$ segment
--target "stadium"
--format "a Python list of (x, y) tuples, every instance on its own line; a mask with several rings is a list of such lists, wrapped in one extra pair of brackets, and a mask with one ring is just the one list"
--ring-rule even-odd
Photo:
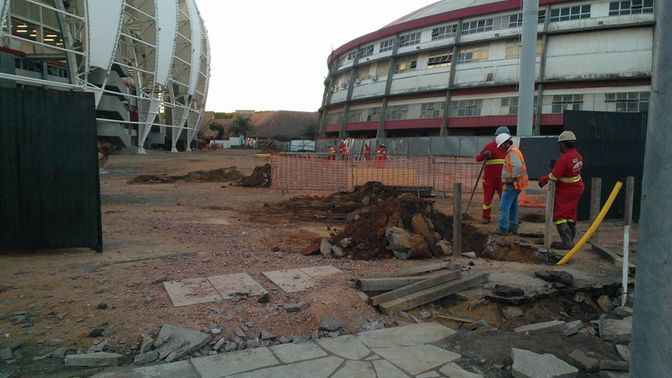
[(210, 52), (206, 31), (194, 0), (59, 0), (47, 1), (25, 0), (0, 0), (0, 18), (2, 22), (0, 33), (0, 87), (32, 86), (53, 89), (85, 91), (95, 93), (98, 138), (126, 147), (137, 146), (140, 153), (150, 145), (166, 145), (176, 152), (178, 147), (188, 149), (194, 139), (205, 104), (208, 88)]
[[(329, 138), (394, 138), (419, 136), (472, 135), (491, 135), (497, 126), (515, 127), (517, 120), (520, 38), (522, 22), (522, 0), (443, 0), (417, 10), (378, 30), (357, 38), (334, 50), (328, 58), (328, 72), (320, 113), (320, 135)], [(564, 110), (638, 112), (647, 110), (651, 82), (654, 17), (652, 0), (609, 1), (539, 0), (534, 129), (535, 135), (553, 135), (562, 131)]]

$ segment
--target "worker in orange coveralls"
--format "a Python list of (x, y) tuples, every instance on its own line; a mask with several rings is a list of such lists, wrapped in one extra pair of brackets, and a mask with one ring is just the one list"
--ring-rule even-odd
[(368, 143), (367, 142), (364, 146), (364, 159), (365, 161), (369, 161), (370, 159), (371, 151), (370, 147)]
[(538, 181), (539, 186), (544, 187), (551, 180), (557, 183), (555, 194), (555, 205), (553, 211), (553, 220), (563, 242), (557, 243), (553, 243), (552, 248), (570, 250), (574, 245), (574, 240), (576, 235), (577, 210), (579, 201), (584, 191), (584, 184), (581, 177), (581, 173), (583, 165), (583, 158), (575, 148), (576, 138), (575, 134), (570, 131), (564, 131), (558, 138), (558, 142), (561, 153), (560, 157), (555, 163), (550, 174), (542, 177)]
[(386, 144), (381, 144), (378, 148), (376, 154), (376, 160), (380, 161), (383, 160), (387, 160), (388, 158), (387, 153), (387, 149), (385, 145)]
[[(502, 150), (498, 149), (494, 140), (484, 146), (481, 152), (476, 156), (476, 160), (480, 162), (484, 162), (484, 176), (483, 180), (484, 194), (484, 198), (482, 212), (483, 223), (490, 223), (491, 219), (492, 201), (496, 192), (501, 199), (502, 189), (501, 175), (503, 166), (505, 162), (505, 154)], [(495, 131), (495, 136), (505, 133), (510, 134), (509, 129), (505, 126), (501, 126)]]
[(339, 152), (340, 152), (342, 156), (342, 160), (349, 160), (349, 158), (350, 152), (348, 147), (345, 143), (343, 140), (339, 146)]
[(329, 147), (328, 145), (328, 155), (327, 160), (336, 160), (336, 149), (334, 146), (330, 145)]

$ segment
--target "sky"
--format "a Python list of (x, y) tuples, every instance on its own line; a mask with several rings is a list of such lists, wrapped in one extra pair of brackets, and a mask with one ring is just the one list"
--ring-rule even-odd
[(406, 2), (386, 0), (342, 0), (336, 1), (314, 0), (310, 1), (290, 0), (285, 1), (271, 0), (196, 0), (207, 29), (211, 48), (211, 73), (206, 110), (230, 112), (236, 110), (278, 110), (317, 111), (320, 106), (324, 89), (324, 80), (328, 72), (326, 61), (332, 50), (360, 36), (370, 33), (417, 9), (433, 3), (437, 0), (421, 0)]

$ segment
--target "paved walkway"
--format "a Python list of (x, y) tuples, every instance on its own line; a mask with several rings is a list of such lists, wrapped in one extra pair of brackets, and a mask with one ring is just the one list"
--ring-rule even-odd
[(407, 377), (428, 378), (432, 377), (475, 378), (480, 376), (461, 369), (455, 362), (460, 359), (460, 355), (436, 346), (441, 341), (455, 334), (455, 331), (437, 323), (422, 323), (407, 326), (363, 332), (357, 335), (347, 335), (296, 344), (285, 344), (228, 353), (165, 364), (135, 368), (124, 371), (106, 372), (98, 374), (94, 378), (123, 378), (127, 377), (140, 378), (159, 377), (208, 378), (231, 377), (259, 378), (292, 377), (319, 378), (323, 377), (346, 378), (388, 378)]

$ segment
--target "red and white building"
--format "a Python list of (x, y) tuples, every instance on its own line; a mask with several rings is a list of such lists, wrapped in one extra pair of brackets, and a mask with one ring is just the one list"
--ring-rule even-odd
[[(516, 127), (522, 0), (443, 0), (411, 13), (378, 30), (358, 38), (336, 49), (328, 58), (329, 73), (325, 83), (320, 122), (322, 137), (388, 137), (491, 134), (497, 126)], [(652, 65), (653, 30), (655, 23), (653, 0), (594, 0), (590, 1), (540, 0), (537, 49), (535, 119), (535, 134), (557, 134), (563, 124), (563, 110), (578, 110), (633, 112), (646, 111), (648, 106)]]

